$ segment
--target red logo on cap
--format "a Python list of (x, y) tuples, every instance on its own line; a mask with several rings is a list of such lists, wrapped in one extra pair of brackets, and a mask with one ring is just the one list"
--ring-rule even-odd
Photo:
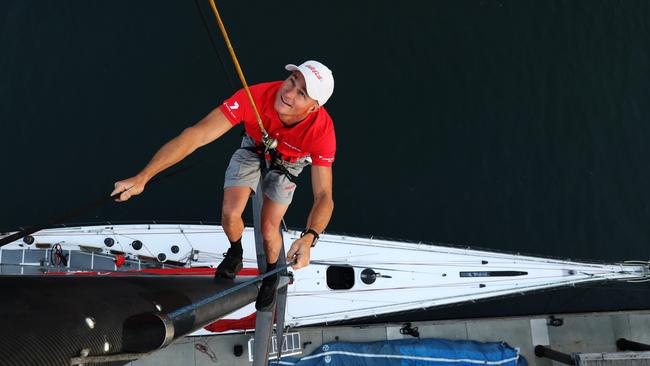
[(317, 78), (317, 79), (322, 80), (322, 78), (320, 74), (316, 68), (314, 66), (307, 64), (306, 67), (310, 69), (314, 74)]

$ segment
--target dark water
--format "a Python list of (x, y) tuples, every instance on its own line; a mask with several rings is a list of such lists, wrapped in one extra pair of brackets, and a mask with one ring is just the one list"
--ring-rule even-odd
[[(597, 260), (647, 259), (650, 239), (650, 172), (648, 168), (650, 145), (650, 3), (643, 1), (364, 1), (331, 3), (222, 1), (218, 3), (249, 84), (285, 78), (283, 64), (314, 58), (333, 69), (337, 88), (327, 107), (335, 121), (339, 146), (335, 166), (335, 211), (329, 231), (473, 245), (494, 249)], [(9, 228), (40, 222), (111, 191), (113, 181), (137, 173), (160, 145), (196, 121), (240, 87), (207, 1), (199, 3), (210, 31), (206, 31), (196, 4), (191, 1), (159, 2), (149, 1), (4, 1), (0, 3), (0, 157), (2, 205), (0, 227)], [(78, 218), (77, 222), (157, 220), (218, 221), (224, 170), (240, 136), (234, 131), (187, 159), (202, 163), (125, 204), (108, 206)], [(514, 314), (522, 308), (552, 311), (643, 307), (650, 297), (644, 286), (614, 288), (586, 289), (552, 297), (532, 298), (499, 304), (493, 307)], [(287, 217), (288, 226), (302, 227), (312, 203), (307, 173)]]

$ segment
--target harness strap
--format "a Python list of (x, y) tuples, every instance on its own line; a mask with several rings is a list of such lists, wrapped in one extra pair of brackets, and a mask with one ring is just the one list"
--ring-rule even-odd
[[(277, 170), (284, 174), (290, 182), (296, 184), (298, 177), (290, 173), (286, 166), (281, 163), (282, 160), (279, 153), (276, 149), (267, 149), (263, 146), (256, 145), (256, 146), (243, 147), (241, 148), (255, 153), (260, 157), (261, 161), (261, 168), (264, 176), (269, 170)], [(270, 156), (269, 164), (267, 166), (266, 154), (267, 152)]]

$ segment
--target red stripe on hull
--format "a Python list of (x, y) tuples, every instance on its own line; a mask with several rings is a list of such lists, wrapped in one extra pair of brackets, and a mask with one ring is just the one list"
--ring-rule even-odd
[(212, 332), (223, 332), (231, 330), (244, 330), (255, 329), (256, 313), (253, 313), (241, 319), (225, 319), (219, 320), (203, 328)]

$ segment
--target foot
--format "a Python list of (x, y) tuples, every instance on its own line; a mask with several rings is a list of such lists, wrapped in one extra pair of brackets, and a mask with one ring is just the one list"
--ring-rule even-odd
[(237, 273), (241, 270), (243, 266), (242, 255), (242, 251), (236, 251), (229, 247), (227, 253), (224, 253), (224, 258), (217, 268), (215, 274), (215, 278), (221, 278), (234, 279)]
[(266, 277), (262, 282), (262, 284), (258, 294), (255, 306), (258, 311), (264, 312), (271, 311), (275, 303), (275, 299), (276, 291), (279, 280), (279, 276), (277, 275)]

